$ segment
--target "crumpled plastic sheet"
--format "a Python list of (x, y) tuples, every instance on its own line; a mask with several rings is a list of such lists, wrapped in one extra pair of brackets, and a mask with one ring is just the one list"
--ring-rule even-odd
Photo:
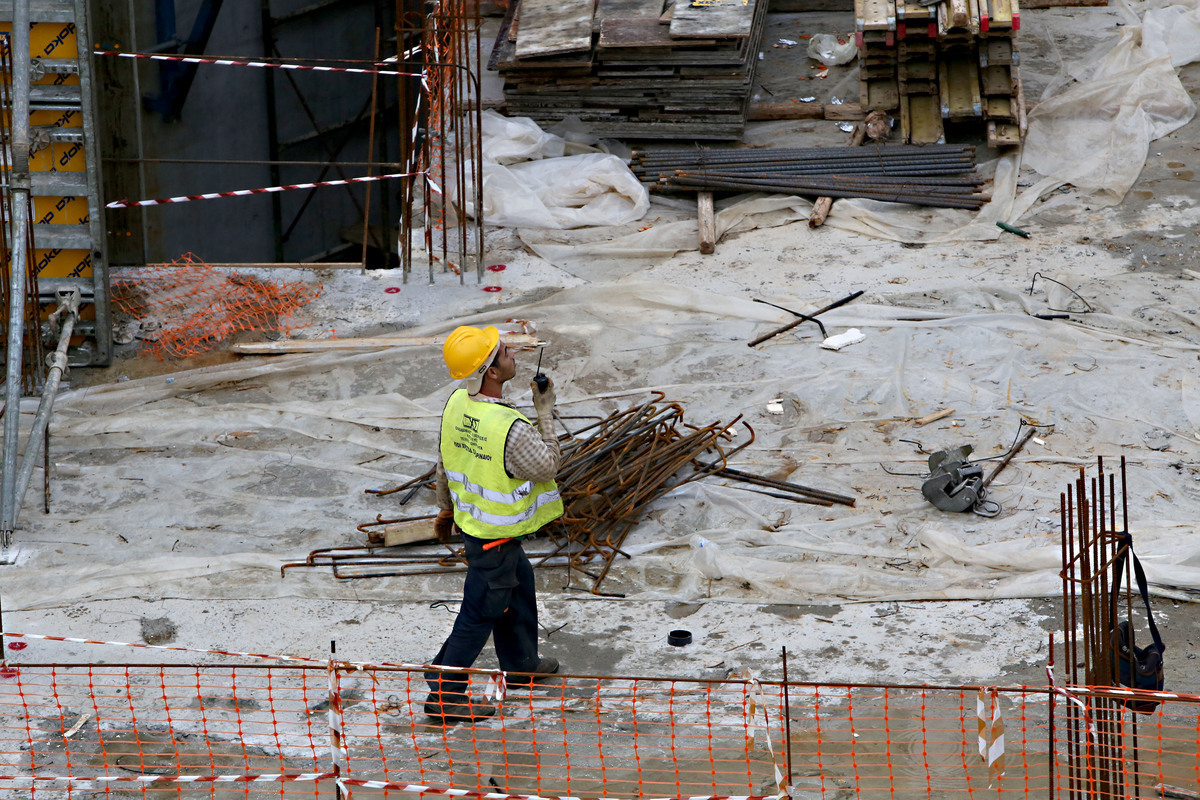
[(1190, 0), (1184, 3), (1148, 5), (1139, 23), (1123, 26), (1114, 45), (1097, 48), (1085, 62), (1067, 68), (1075, 83), (1036, 104), (1028, 114), (1028, 129), (1023, 150), (1023, 164), (1043, 175), (1073, 185), (1096, 205), (1113, 205), (1122, 199), (1142, 171), (1150, 143), (1185, 125), (1195, 115), (1196, 106), (1179, 80), (1176, 68), (1200, 59), (1200, 3)]
[[(979, 167), (983, 173), (993, 175), (992, 200), (976, 213), (954, 209), (928, 208), (863, 199), (842, 199), (833, 205), (825, 225), (866, 236), (910, 243), (925, 243), (993, 240), (1003, 233), (996, 221), (1017, 221), (1046, 192), (1062, 182), (1049, 177), (1018, 193), (1019, 154), (1008, 154)], [(523, 228), (517, 234), (533, 252), (558, 267), (591, 280), (607, 279), (609, 270), (628, 270), (632, 261), (654, 262), (682, 252), (698, 249), (698, 225), (693, 207), (688, 203), (680, 218), (636, 232), (614, 235), (601, 231), (576, 241), (565, 242), (554, 232)], [(813, 202), (802, 197), (775, 195), (742, 195), (719, 202), (715, 218), (716, 240), (753, 229), (766, 229), (809, 219)], [(795, 227), (797, 239), (813, 235), (806, 226)]]
[[(551, 229), (620, 225), (635, 221), (644, 216), (649, 207), (649, 194), (623, 161), (615, 155), (599, 152), (588, 152), (566, 155), (567, 144), (562, 137), (545, 132), (529, 118), (506, 118), (491, 110), (483, 112), (482, 137), (483, 218), (486, 224), (507, 227), (530, 226)], [(466, 213), (475, 215), (473, 203), (463, 202)], [(467, 161), (467, 175), (474, 175), (474, 162)], [(454, 197), (455, 187), (445, 187), (449, 194)]]

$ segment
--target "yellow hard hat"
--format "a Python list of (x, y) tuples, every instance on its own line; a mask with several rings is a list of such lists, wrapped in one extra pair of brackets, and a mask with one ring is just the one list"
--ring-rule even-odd
[(489, 326), (483, 329), (470, 326), (459, 326), (446, 339), (443, 346), (443, 357), (452, 378), (460, 380), (482, 374), (490, 364), (499, 345), (499, 332), (495, 327)]

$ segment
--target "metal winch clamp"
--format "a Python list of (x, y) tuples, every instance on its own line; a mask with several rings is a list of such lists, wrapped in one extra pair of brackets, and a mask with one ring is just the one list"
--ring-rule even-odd
[(922, 484), (922, 495), (940, 510), (960, 512), (974, 510), (986, 493), (982, 467), (967, 460), (973, 449), (969, 443), (953, 449), (938, 451), (929, 456), (928, 463), (931, 475)]

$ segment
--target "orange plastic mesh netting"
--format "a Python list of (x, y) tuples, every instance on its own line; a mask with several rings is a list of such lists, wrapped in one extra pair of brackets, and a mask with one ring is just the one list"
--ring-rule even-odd
[(294, 281), (270, 281), (243, 274), (219, 271), (189, 252), (173, 262), (159, 266), (114, 270), (112, 276), (112, 301), (118, 313), (139, 327), (144, 349), (160, 358), (185, 357), (210, 350), (239, 332), (256, 331), (290, 333), (311, 323), (297, 318), (297, 311), (320, 295), (323, 285)]

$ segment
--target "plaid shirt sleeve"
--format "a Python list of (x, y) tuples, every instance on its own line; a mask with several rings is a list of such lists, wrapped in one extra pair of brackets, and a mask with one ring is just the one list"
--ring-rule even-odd
[[(552, 480), (556, 477), (561, 460), (561, 449), (553, 427), (553, 416), (544, 418), (539, 417), (534, 424), (525, 424), (519, 421), (513, 424), (509, 431), (505, 446), (505, 470), (514, 478), (539, 482)], [(439, 509), (451, 510), (453, 506), (442, 461), (439, 453), (436, 469), (436, 498)], [(485, 402), (497, 402), (507, 405), (504, 401), (477, 393), (470, 399)]]
[(554, 433), (552, 416), (544, 419), (539, 417), (535, 426), (518, 421), (513, 424), (507, 437), (505, 451), (505, 467), (509, 474), (515, 478), (537, 482), (551, 481), (556, 477), (561, 459), (561, 451), (557, 437)]

